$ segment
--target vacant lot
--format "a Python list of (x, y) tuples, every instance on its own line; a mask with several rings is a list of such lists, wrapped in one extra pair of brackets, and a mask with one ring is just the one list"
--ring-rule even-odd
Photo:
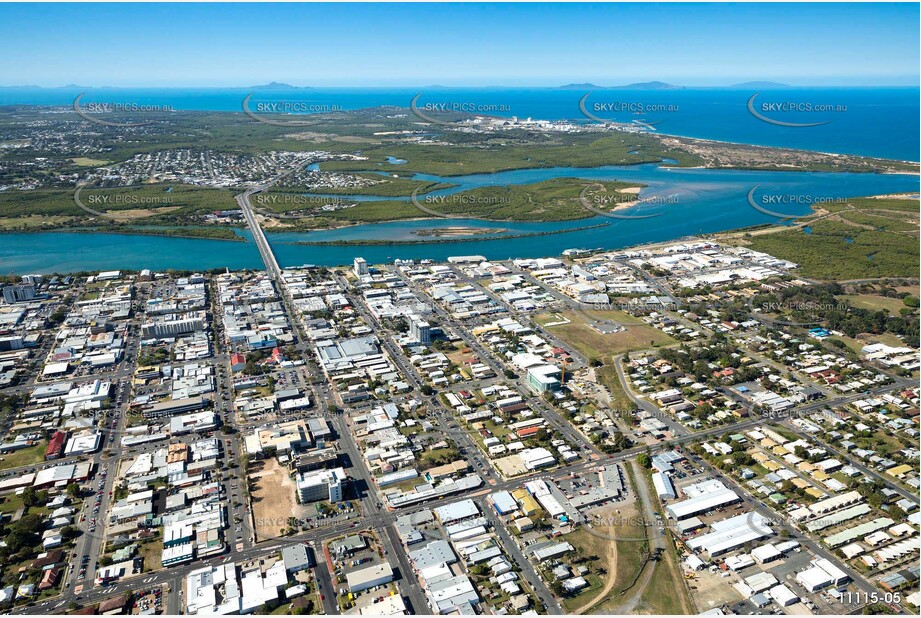
[[(608, 591), (590, 611), (597, 614), (617, 613), (618, 608), (624, 603), (624, 595), (638, 578), (645, 563), (645, 558), (648, 551), (648, 541), (645, 540), (648, 530), (642, 523), (641, 513), (632, 502), (598, 512), (603, 521), (617, 525), (594, 526), (593, 530), (601, 537), (593, 536), (587, 538), (594, 539), (596, 548), (603, 543), (603, 538), (616, 538), (615, 563), (612, 583), (608, 578), (605, 588)], [(600, 555), (600, 550), (593, 552)]]
[[(547, 327), (551, 332), (566, 343), (572, 346), (584, 356), (590, 358), (603, 358), (629, 351), (671, 344), (675, 341), (664, 333), (640, 321), (636, 318), (620, 311), (590, 311), (580, 312), (566, 311), (562, 315), (571, 322), (563, 325)], [(593, 320), (602, 320), (612, 323), (623, 325), (626, 329), (619, 332), (603, 334), (588, 324)], [(558, 321), (557, 316), (535, 316), (536, 321)]]
[(43, 440), (32, 446), (7, 454), (0, 456), (0, 470), (37, 464), (43, 461), (47, 445), (46, 441)]
[(115, 211), (114, 217), (115, 216), (120, 219), (141, 219), (155, 215), (167, 213), (175, 211), (179, 209), (179, 206), (163, 206), (165, 207), (143, 208)]
[(158, 570), (162, 568), (161, 560), (163, 547), (162, 540), (158, 539), (141, 544), (139, 553), (139, 557), (143, 558), (144, 567), (143, 570), (145, 573)]
[(846, 300), (854, 307), (872, 310), (883, 310), (888, 311), (891, 315), (898, 316), (900, 309), (907, 308), (902, 299), (898, 298), (890, 298), (881, 296), (864, 294), (858, 295), (844, 295), (837, 297)]
[(603, 600), (609, 591), (611, 579), (617, 568), (616, 544), (613, 540), (607, 541), (591, 534), (584, 527), (563, 537), (584, 556), (589, 557), (597, 556), (597, 560), (592, 560), (587, 566), (592, 569), (599, 568), (604, 569), (604, 573), (599, 576), (593, 573), (588, 574), (585, 578), (590, 585), (574, 596), (564, 598), (561, 605), (570, 613), (584, 613)]
[(849, 349), (859, 353), (866, 345), (874, 343), (883, 343), (895, 347), (902, 347), (906, 344), (895, 335), (890, 333), (883, 333), (878, 335), (865, 333), (857, 336), (857, 338), (853, 338), (846, 336), (832, 336), (831, 339), (843, 341)]
[(690, 615), (696, 613), (690, 601), (685, 582), (683, 572), (677, 558), (672, 541), (668, 540), (666, 544), (668, 548), (663, 554), (661, 559), (655, 565), (655, 570), (635, 609), (635, 613), (644, 614), (679, 615), (684, 614)]
[(302, 507), (297, 502), (295, 495), (295, 485), (288, 473), (273, 457), (272, 458), (251, 464), (250, 480), (251, 484), (251, 499), (255, 523), (256, 541), (278, 537), (287, 527), (287, 517), (301, 517)]
[(72, 159), (73, 163), (80, 166), (89, 167), (93, 167), (105, 165), (111, 162), (108, 161), (83, 157), (77, 157)]
[(51, 228), (68, 223), (74, 219), (73, 217), (63, 216), (37, 216), (7, 217), (0, 218), (0, 230), (8, 231), (15, 230), (33, 230), (41, 228)]

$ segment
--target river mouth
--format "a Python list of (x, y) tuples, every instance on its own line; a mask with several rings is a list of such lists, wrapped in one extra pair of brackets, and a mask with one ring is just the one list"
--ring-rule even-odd
[[(643, 187), (636, 196), (636, 204), (616, 210), (630, 218), (646, 217), (641, 227), (671, 226), (667, 218), (684, 221), (682, 236), (707, 230), (714, 231), (708, 223), (712, 220), (738, 219), (739, 225), (723, 224), (718, 231), (767, 223), (778, 223), (777, 218), (754, 212), (745, 199), (746, 193), (758, 185), (759, 194), (827, 197), (853, 197), (891, 192), (893, 187), (916, 187), (917, 181), (913, 176), (825, 172), (784, 172), (671, 167), (673, 160), (659, 163), (628, 166), (530, 168), (485, 174), (450, 176), (417, 173), (401, 177), (423, 182), (452, 184), (451, 187), (426, 193), (426, 198), (442, 198), (482, 188), (532, 184), (556, 179), (571, 178), (583, 181), (587, 186), (594, 182), (618, 181)], [(420, 228), (442, 229), (460, 226), (471, 228), (493, 228), (499, 226), (508, 234), (557, 231), (571, 227), (582, 227), (604, 219), (601, 212), (586, 209), (584, 218), (559, 221), (511, 221), (467, 216), (463, 218), (441, 219), (421, 211), (418, 218), (380, 223), (362, 223), (309, 232), (309, 241), (400, 240), (418, 239)], [(309, 194), (358, 202), (389, 201), (411, 201), (409, 196), (395, 197), (359, 195)], [(270, 242), (296, 242), (295, 233), (273, 230)], [(790, 215), (801, 216), (811, 213), (809, 204), (799, 203), (788, 208)], [(619, 221), (617, 225), (632, 230), (638, 226), (635, 222)], [(310, 167), (322, 170), (322, 163)], [(702, 224), (694, 230), (694, 220)]]
[[(639, 198), (662, 197), (624, 210), (626, 214), (659, 215), (652, 218), (617, 220), (589, 212), (581, 219), (548, 222), (492, 221), (477, 218), (441, 219), (420, 214), (418, 219), (354, 225), (334, 229), (305, 232), (272, 231), (266, 235), (281, 266), (350, 264), (359, 255), (373, 263), (392, 262), (396, 258), (444, 260), (451, 255), (483, 255), (490, 259), (555, 256), (567, 249), (614, 249), (779, 222), (776, 218), (753, 209), (746, 198), (755, 185), (760, 195), (800, 194), (835, 197), (848, 197), (917, 192), (917, 178), (911, 175), (692, 169), (646, 165), (591, 168), (540, 168), (450, 177), (416, 174), (414, 179), (453, 183), (453, 187), (433, 193), (446, 195), (479, 187), (534, 183), (555, 178), (577, 178), (589, 183), (608, 180), (644, 185)], [(244, 242), (60, 231), (3, 234), (0, 244), (0, 268), (19, 273), (45, 273), (116, 269), (189, 270), (263, 268), (255, 243)], [(465, 243), (443, 242), (453, 227), (463, 229)], [(800, 216), (811, 212), (807, 204), (790, 205), (789, 214)], [(339, 242), (342, 246), (308, 246), (299, 243)], [(581, 228), (564, 234), (533, 235)], [(252, 241), (247, 229), (240, 234)], [(664, 198), (677, 195), (671, 204)]]

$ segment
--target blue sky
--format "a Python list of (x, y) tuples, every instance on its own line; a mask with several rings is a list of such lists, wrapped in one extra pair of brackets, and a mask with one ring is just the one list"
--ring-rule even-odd
[(273, 81), (312, 86), (553, 85), (579, 81), (613, 86), (637, 81), (660, 80), (683, 85), (723, 85), (752, 80), (772, 80), (798, 85), (917, 85), (919, 81), (919, 4), (472, 4), (67, 4), (0, 4), (0, 85), (173, 86), (245, 86)]

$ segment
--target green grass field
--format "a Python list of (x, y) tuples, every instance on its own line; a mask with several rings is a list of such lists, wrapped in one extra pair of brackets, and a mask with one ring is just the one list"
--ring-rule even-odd
[(836, 297), (845, 300), (855, 307), (872, 310), (884, 310), (895, 316), (899, 315), (900, 309), (907, 308), (902, 299), (865, 294), (858, 295), (843, 295)]
[(0, 456), (3, 459), (0, 462), (0, 470), (32, 465), (42, 462), (44, 458), (47, 442), (44, 440), (30, 447)]
[(639, 321), (634, 317), (619, 311), (585, 312), (589, 317), (612, 321), (624, 325), (626, 330), (615, 333), (603, 334), (588, 325), (586, 318), (583, 314), (567, 310), (562, 315), (570, 320), (569, 324), (548, 327), (550, 331), (588, 358), (610, 359), (610, 356), (633, 350), (672, 344), (675, 340), (657, 329)]

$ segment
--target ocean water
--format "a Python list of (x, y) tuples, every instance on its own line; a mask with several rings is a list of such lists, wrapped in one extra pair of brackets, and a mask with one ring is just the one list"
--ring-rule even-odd
[[(761, 91), (737, 89), (703, 88), (667, 90), (569, 90), (546, 88), (431, 88), (336, 88), (261, 90), (241, 88), (166, 88), (136, 89), (114, 88), (0, 88), (0, 105), (40, 105), (71, 106), (77, 94), (86, 93), (80, 103), (132, 103), (140, 105), (166, 105), (178, 110), (221, 111), (242, 111), (242, 101), (248, 94), (255, 93), (249, 105), (254, 112), (259, 104), (284, 102), (325, 109), (333, 106), (348, 110), (388, 105), (408, 109), (412, 98), (421, 93), (417, 105), (456, 105), (491, 115), (552, 120), (566, 119), (590, 122), (579, 109), (580, 98), (589, 93), (585, 108), (603, 119), (621, 122), (641, 121), (653, 125), (657, 132), (699, 138), (915, 161), (919, 161), (919, 88), (796, 88)], [(794, 128), (768, 123), (753, 116), (746, 107), (750, 96), (757, 94), (755, 109), (767, 117), (784, 122), (805, 123), (826, 122), (820, 126)]]

